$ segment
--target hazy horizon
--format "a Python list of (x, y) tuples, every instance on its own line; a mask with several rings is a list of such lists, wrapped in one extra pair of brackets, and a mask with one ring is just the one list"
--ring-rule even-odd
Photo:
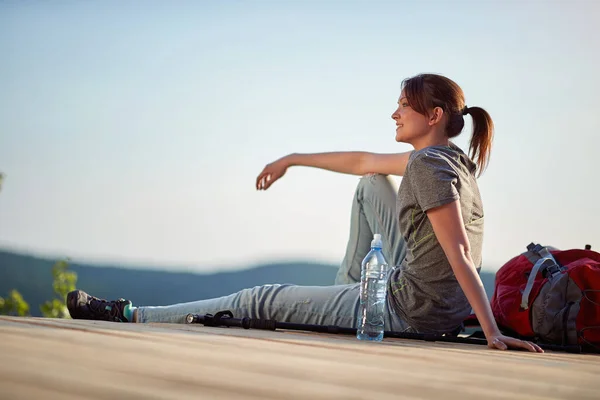
[(284, 264), (316, 264), (337, 268), (338, 264), (308, 257), (304, 258), (270, 258), (260, 261), (244, 263), (225, 263), (221, 265), (203, 265), (200, 263), (173, 263), (148, 260), (149, 261), (127, 260), (122, 258), (88, 257), (83, 256), (75, 257), (71, 257), (67, 254), (39, 251), (34, 249), (20, 248), (15, 246), (11, 247), (0, 243), (0, 252), (6, 252), (24, 256), (28, 256), (40, 259), (53, 260), (69, 259), (72, 264), (82, 264), (95, 267), (112, 267), (130, 269), (158, 270), (170, 272), (185, 272), (212, 273), (232, 271), (233, 272), (271, 265)]
[[(7, 252), (27, 257), (52, 261), (59, 260), (69, 259), (70, 264), (74, 264), (87, 266), (95, 268), (98, 267), (119, 268), (137, 270), (159, 271), (181, 273), (187, 273), (210, 274), (222, 272), (237, 272), (276, 265), (293, 265), (297, 264), (308, 265), (316, 265), (338, 269), (337, 263), (315, 259), (305, 258), (288, 259), (284, 258), (281, 259), (271, 258), (256, 262), (236, 264), (232, 263), (220, 265), (182, 264), (176, 264), (165, 262), (152, 263), (152, 261), (144, 262), (119, 259), (92, 258), (80, 257), (74, 258), (64, 255), (41, 252), (33, 250), (6, 247), (0, 246), (0, 252)], [(496, 266), (492, 265), (488, 265), (484, 263), (481, 269), (481, 273), (491, 273), (495, 274), (501, 265)]]
[[(288, 260), (308, 260), (337, 265), (342, 260), (347, 242), (352, 198), (359, 177), (300, 167), (293, 168), (267, 192), (256, 192), (253, 182), (264, 165), (288, 153), (357, 150), (390, 153), (410, 150), (408, 145), (395, 143), (393, 113), (402, 79), (421, 72), (437, 72), (452, 78), (464, 89), (467, 105), (486, 108), (497, 127), (489, 168), (479, 180), (485, 211), (483, 266), (497, 268), (533, 241), (565, 248), (600, 247), (600, 231), (594, 218), (600, 215), (597, 151), (600, 146), (599, 98), (600, 28), (596, 22), (600, 4), (593, 2), (441, 2), (393, 3), (377, 1), (319, 2), (146, 2), (137, 4), (106, 1), (70, 3), (0, 3), (0, 132), (0, 172), (7, 174), (0, 195), (0, 247), (69, 257), (78, 262), (189, 267), (201, 272)], [(467, 152), (472, 120), (467, 116), (465, 129), (455, 142)]]

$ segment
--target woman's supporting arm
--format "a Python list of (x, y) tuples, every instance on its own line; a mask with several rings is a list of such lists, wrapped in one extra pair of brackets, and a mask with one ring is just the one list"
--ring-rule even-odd
[(489, 347), (504, 350), (508, 348), (522, 348), (534, 352), (544, 352), (541, 348), (533, 343), (502, 335), (495, 321), (484, 287), (471, 258), (469, 241), (463, 223), (459, 201), (457, 200), (451, 203), (429, 210), (427, 214), (437, 238), (446, 256), (461, 287), (472, 307), (481, 325), (487, 340)]

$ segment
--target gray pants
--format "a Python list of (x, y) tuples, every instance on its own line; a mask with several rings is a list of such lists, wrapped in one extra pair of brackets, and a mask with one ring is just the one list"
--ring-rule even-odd
[[(302, 286), (286, 284), (265, 285), (242, 290), (233, 294), (217, 298), (165, 306), (138, 308), (138, 322), (154, 322), (183, 323), (187, 313), (204, 314), (227, 310), (231, 310), (235, 318), (245, 317), (267, 319), (274, 319), (280, 322), (327, 325), (355, 328), (359, 299), (359, 290), (362, 260), (370, 249), (370, 245), (374, 232), (382, 235), (384, 255), (390, 266), (400, 265), (405, 253), (405, 244), (401, 237), (397, 224), (396, 213), (396, 193), (390, 181), (383, 175), (369, 175), (360, 179), (353, 201), (351, 216), (350, 235), (345, 256), (336, 277), (335, 286)], [(408, 328), (407, 324), (395, 314), (388, 301), (385, 311), (385, 330), (403, 331)]]

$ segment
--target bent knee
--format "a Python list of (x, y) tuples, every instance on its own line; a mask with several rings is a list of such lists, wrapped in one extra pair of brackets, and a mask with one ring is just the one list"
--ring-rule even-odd
[(391, 190), (395, 192), (395, 187), (394, 182), (390, 176), (378, 173), (371, 173), (363, 175), (360, 179), (357, 190), (367, 191), (372, 193), (376, 193), (385, 190)]

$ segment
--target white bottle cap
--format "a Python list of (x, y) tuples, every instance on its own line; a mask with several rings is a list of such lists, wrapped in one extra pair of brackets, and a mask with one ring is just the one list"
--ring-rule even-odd
[(382, 243), (381, 234), (374, 234), (374, 237), (371, 243), (371, 247), (376, 247), (380, 248), (382, 247)]

